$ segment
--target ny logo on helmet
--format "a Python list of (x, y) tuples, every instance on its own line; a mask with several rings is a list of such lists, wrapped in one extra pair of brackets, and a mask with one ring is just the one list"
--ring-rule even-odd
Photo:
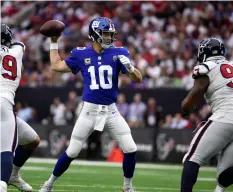
[(94, 28), (99, 27), (100, 21), (93, 21), (92, 26)]

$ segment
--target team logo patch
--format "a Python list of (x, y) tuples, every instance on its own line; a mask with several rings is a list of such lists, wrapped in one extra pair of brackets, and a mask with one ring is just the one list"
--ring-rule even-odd
[(85, 65), (87, 65), (91, 64), (91, 58), (85, 58), (84, 63), (85, 61)]

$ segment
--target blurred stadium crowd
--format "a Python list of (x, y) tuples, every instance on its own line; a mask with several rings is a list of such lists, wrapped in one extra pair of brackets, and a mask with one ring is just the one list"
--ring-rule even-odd
[[(227, 51), (226, 58), (233, 61), (233, 2), (209, 2), (205, 1), (199, 2), (178, 2), (158, 1), (154, 2), (138, 1), (126, 2), (122, 1), (96, 2), (72, 1), (74, 2), (64, 1), (43, 2), (23, 1), (2, 1), (1, 6), (2, 23), (6, 23), (12, 27), (15, 38), (25, 43), (26, 49), (24, 60), (24, 69), (21, 81), (20, 86), (38, 87), (39, 86), (63, 86), (67, 85), (82, 88), (82, 79), (80, 74), (75, 76), (70, 73), (63, 74), (52, 72), (50, 67), (49, 58), (49, 38), (42, 36), (39, 32), (41, 25), (48, 20), (53, 19), (58, 19), (66, 24), (66, 28), (60, 39), (59, 47), (62, 58), (67, 58), (72, 48), (79, 46), (81, 47), (91, 45), (91, 42), (88, 37), (88, 25), (91, 20), (98, 16), (104, 16), (112, 19), (118, 32), (115, 43), (116, 46), (124, 46), (128, 48), (131, 54), (132, 61), (137, 68), (141, 71), (144, 78), (141, 84), (133, 84), (127, 76), (122, 75), (120, 79), (120, 87), (129, 88), (181, 87), (189, 90), (193, 84), (191, 73), (193, 67), (196, 63), (197, 45), (203, 38), (211, 36), (221, 38), (225, 44)], [(134, 100), (129, 106), (126, 113), (123, 107), (119, 110), (128, 115), (126, 117), (131, 127), (136, 127), (142, 124), (148, 126), (148, 122), (155, 122), (148, 111), (154, 111), (153, 107), (146, 107), (156, 105), (156, 100), (152, 98), (148, 100), (148, 104), (140, 102), (139, 116), (131, 115), (131, 110), (135, 111), (134, 101), (140, 100), (140, 95), (135, 95)], [(208, 106), (204, 106), (199, 112), (199, 114), (191, 114), (188, 120), (183, 119), (179, 113), (174, 116), (168, 115), (160, 122), (163, 127), (183, 128), (188, 127), (193, 123), (198, 124), (201, 120), (205, 119), (210, 110)], [(70, 111), (69, 106), (75, 105), (61, 104), (58, 97), (51, 106), (51, 114), (54, 119), (56, 114), (54, 114), (56, 103), (59, 103), (61, 111)], [(65, 119), (62, 123), (68, 123), (67, 117)], [(24, 106), (18, 106), (19, 110), (24, 108)], [(64, 117), (69, 116), (68, 113), (64, 113)], [(35, 111), (31, 110), (32, 117)], [(139, 122), (135, 123), (135, 117)], [(119, 100), (124, 96), (120, 95)], [(76, 113), (74, 108), (72, 113)], [(76, 106), (78, 109), (78, 102)]]
[(93, 2), (75, 1), (71, 2), (67, 1), (41, 2), (25, 1), (3, 1), (1, 10), (2, 18), (2, 22), (11, 25), (16, 39), (24, 42), (27, 48), (24, 59), (24, 66), (25, 68), (20, 85), (33, 87), (38, 86), (62, 86), (68, 84), (72, 84), (77, 87), (82, 87), (82, 81), (80, 76), (75, 77), (71, 74), (52, 73), (49, 62), (49, 39), (43, 36), (39, 33), (39, 29), (44, 22), (51, 19), (56, 19), (60, 20), (66, 24), (66, 28), (60, 40), (60, 48), (63, 59), (68, 56), (72, 48), (79, 46), (88, 46), (91, 42), (88, 38), (88, 25), (91, 20), (98, 16), (104, 16), (112, 19), (118, 32), (117, 37), (116, 46), (126, 46), (130, 51), (132, 60), (135, 66), (140, 69), (144, 77), (143, 84), (132, 84), (129, 78), (122, 76), (120, 81), (121, 87), (140, 87), (147, 88), (162, 87), (166, 86), (191, 88), (193, 81), (191, 77), (191, 70), (196, 63), (197, 45), (203, 38), (209, 36), (220, 37), (225, 43), (227, 50), (227, 58), (233, 60), (233, 2), (170, 2), (166, 1), (148, 2), (141, 2), (137, 1), (127, 2), (121, 1), (99, 2), (91, 3)]

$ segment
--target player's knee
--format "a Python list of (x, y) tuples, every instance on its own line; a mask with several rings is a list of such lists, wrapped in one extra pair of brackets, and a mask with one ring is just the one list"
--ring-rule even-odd
[(137, 147), (131, 135), (125, 135), (123, 138), (123, 142), (124, 140), (123, 144), (122, 149), (124, 153), (130, 153), (135, 152), (137, 151)]
[(126, 147), (126, 151), (129, 153), (136, 152), (137, 151), (137, 147), (134, 141), (130, 144), (130, 145)]
[(40, 142), (40, 138), (38, 135), (34, 140), (27, 144), (23, 145), (23, 147), (27, 150), (33, 150), (37, 148), (39, 146)]
[(68, 157), (72, 158), (76, 158), (80, 152), (83, 144), (83, 140), (82, 140), (71, 138), (69, 146), (66, 151), (66, 152), (68, 156)]
[(218, 177), (218, 183), (222, 186), (226, 188), (227, 187), (228, 187), (233, 184), (233, 167), (230, 167), (228, 168), (221, 173)]
[(137, 147), (135, 143), (131, 145), (125, 147), (124, 153), (132, 153), (137, 151)]
[(204, 162), (204, 161), (199, 158), (195, 157), (198, 155), (193, 155), (190, 159), (190, 156), (188, 159), (189, 154), (187, 153), (183, 158), (182, 162), (183, 164), (188, 161), (190, 161), (196, 163), (200, 166), (202, 166)]

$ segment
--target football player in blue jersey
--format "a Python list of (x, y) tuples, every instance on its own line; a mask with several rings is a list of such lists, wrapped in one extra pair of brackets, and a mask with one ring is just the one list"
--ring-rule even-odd
[(132, 186), (132, 182), (136, 161), (136, 154), (137, 148), (131, 134), (130, 128), (124, 119), (119, 113), (115, 103), (118, 96), (118, 77), (120, 73), (128, 73), (131, 79), (136, 82), (141, 82), (142, 78), (141, 73), (131, 64), (129, 51), (125, 48), (121, 47), (115, 47), (112, 45), (116, 31), (114, 25), (110, 19), (103, 17), (98, 17), (91, 21), (89, 27), (89, 36), (93, 42), (92, 46), (81, 48), (78, 47), (73, 49), (70, 56), (66, 60), (61, 60), (58, 51), (58, 45), (57, 41), (59, 37), (51, 37), (50, 52), (50, 58), (52, 69), (59, 72), (71, 72), (76, 75), (80, 70), (84, 79), (83, 102), (83, 107), (75, 125), (71, 136), (70, 143), (67, 149), (58, 160), (56, 164), (53, 172), (48, 181), (46, 181), (40, 190), (40, 192), (47, 192), (52, 191), (54, 183), (68, 168), (71, 162), (78, 156), (83, 144), (87, 138), (94, 130), (101, 131), (106, 130), (119, 144), (124, 153), (123, 167), (124, 177), (123, 192), (133, 192), (135, 191)]

